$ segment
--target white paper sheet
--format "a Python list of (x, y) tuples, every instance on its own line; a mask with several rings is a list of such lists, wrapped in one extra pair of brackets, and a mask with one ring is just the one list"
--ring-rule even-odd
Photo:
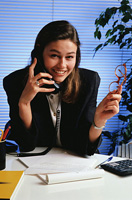
[(25, 164), (28, 168), (27, 169), (25, 172), (25, 174), (36, 174), (45, 173), (45, 174), (49, 173), (66, 172), (75, 172), (86, 171), (93, 168), (94, 165), (95, 167), (96, 159), (91, 156), (90, 156), (87, 158), (80, 157), (76, 155), (73, 155), (64, 151), (63, 154), (61, 151), (60, 155), (58, 152), (53, 154), (51, 153), (47, 154), (44, 156), (23, 157), (19, 158), (19, 160)]
[(95, 169), (91, 170), (83, 172), (75, 172), (65, 173), (53, 174), (49, 174), (45, 175), (39, 174), (39, 176), (45, 183), (49, 184), (53, 184), (62, 183), (69, 182), (78, 181), (85, 180), (101, 178), (103, 177), (105, 172), (104, 171), (103, 169)]

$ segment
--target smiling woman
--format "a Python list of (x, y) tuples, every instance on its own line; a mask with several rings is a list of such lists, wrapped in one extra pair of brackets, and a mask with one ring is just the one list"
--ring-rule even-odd
[[(64, 148), (72, 150), (82, 155), (92, 155), (97, 149), (101, 141), (101, 133), (106, 121), (119, 112), (119, 102), (121, 98), (121, 92), (122, 88), (121, 86), (115, 91), (110, 92), (101, 102), (96, 109), (97, 96), (100, 79), (98, 73), (90, 70), (79, 68), (80, 58), (80, 43), (77, 31), (68, 21), (61, 20), (52, 22), (43, 27), (37, 36), (33, 50), (31, 54), (32, 60), (30, 65), (23, 69), (14, 72), (4, 78), (4, 88), (7, 94), (10, 108), (11, 128), (12, 126), (11, 133), (8, 139), (15, 140), (19, 145), (21, 151), (28, 151), (32, 150), (37, 146), (46, 146), (50, 147), (58, 145)], [(56, 84), (60, 84), (58, 89)]]
[(77, 45), (72, 42), (71, 40), (67, 39), (65, 40), (60, 40), (53, 42), (52, 42), (45, 47), (43, 54), (43, 58), (45, 67), (50, 74), (52, 75), (55, 82), (60, 83), (64, 81), (72, 71), (74, 69), (76, 62), (76, 57)]

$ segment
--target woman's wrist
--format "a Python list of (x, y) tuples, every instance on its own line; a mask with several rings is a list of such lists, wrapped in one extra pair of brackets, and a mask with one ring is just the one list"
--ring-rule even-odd
[(19, 107), (24, 106), (30, 106), (30, 102), (23, 98), (20, 98), (19, 101), (18, 105)]
[(32, 120), (32, 115), (31, 108), (30, 104), (26, 104), (21, 101), (18, 103), (19, 109), (19, 115), (24, 124), (27, 129), (30, 129)]
[(103, 129), (105, 127), (105, 123), (103, 126), (96, 126), (95, 122), (92, 123), (94, 128), (97, 129)]
[(93, 127), (96, 129), (103, 129), (104, 128), (107, 121), (108, 120), (102, 121), (96, 120), (94, 119), (93, 123)]

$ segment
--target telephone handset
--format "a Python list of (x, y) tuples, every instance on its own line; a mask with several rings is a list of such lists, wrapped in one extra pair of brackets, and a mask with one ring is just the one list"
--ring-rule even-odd
[[(38, 49), (34, 49), (32, 52), (32, 57), (35, 58), (36, 56), (38, 64), (37, 67), (39, 68), (38, 71), (41, 72), (49, 73), (46, 69), (43, 63), (39, 57)], [(57, 83), (53, 82), (55, 83), (51, 85), (46, 84), (43, 86), (41, 87), (50, 88), (55, 88), (55, 91), (52, 92), (55, 93), (55, 94), (59, 92), (60, 91), (60, 87)], [(54, 79), (44, 78), (48, 80), (52, 80)]]
[[(57, 90), (61, 89), (60, 88), (60, 87), (55, 81), (54, 84), (50, 85), (44, 85), (44, 87), (49, 88), (55, 88)], [(43, 72), (48, 73), (49, 73), (45, 68), (44, 66), (43, 68)], [(50, 78), (50, 79), (47, 80), (54, 80)]]

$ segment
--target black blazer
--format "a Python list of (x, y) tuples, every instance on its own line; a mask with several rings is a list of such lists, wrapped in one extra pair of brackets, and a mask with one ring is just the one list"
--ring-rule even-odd
[[(21, 94), (23, 90), (24, 86), (25, 77), (28, 72), (28, 66), (24, 69), (18, 70), (5, 77), (3, 81), (4, 88), (6, 92), (10, 109), (11, 127), (11, 133), (8, 139), (15, 140), (19, 145), (21, 150), (27, 151), (33, 150), (36, 146), (49, 146), (52, 142), (55, 134), (55, 130), (50, 113), (48, 102), (45, 93), (40, 93), (32, 100), (31, 105), (33, 118), (31, 130), (26, 130), (24, 126), (22, 121), (19, 116), (18, 103)], [(100, 79), (98, 73), (90, 70), (79, 68), (80, 78), (82, 82), (80, 93), (80, 96), (78, 100), (75, 104), (69, 104), (62, 101), (61, 104), (61, 113), (60, 136), (61, 142), (63, 147), (74, 151), (80, 154), (86, 154), (90, 155), (94, 154), (100, 143), (101, 137), (94, 143), (90, 143), (88, 135), (89, 135), (89, 130), (93, 120), (95, 112), (97, 95)]]

